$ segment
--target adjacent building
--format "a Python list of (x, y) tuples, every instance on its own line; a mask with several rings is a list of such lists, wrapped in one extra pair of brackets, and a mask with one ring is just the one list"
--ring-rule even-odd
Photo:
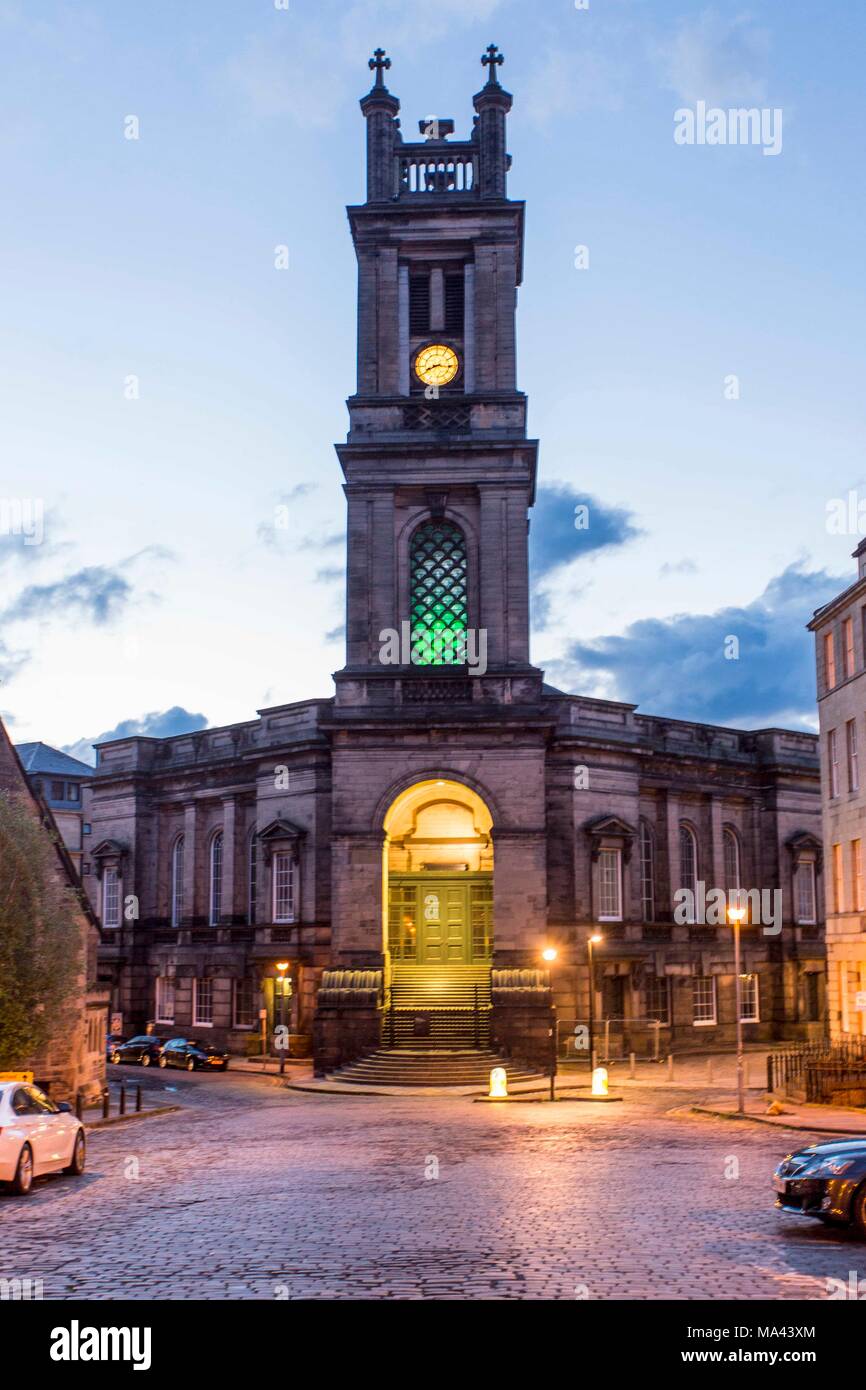
[(858, 579), (835, 599), (817, 611), (809, 627), (816, 637), (817, 679), (822, 765), (823, 836), (827, 862), (826, 891), (829, 1025), (831, 1037), (841, 1040), (866, 1035), (866, 894), (864, 848), (866, 837), (866, 773), (863, 760), (866, 755), (866, 538), (853, 553), (858, 566)]
[[(91, 794), (90, 885), (103, 927), (102, 967), (126, 1027), (204, 1035), (241, 1050), (285, 1018), (292, 1033), (311, 1039), (320, 1071), (379, 1044), (492, 1042), (505, 1053), (537, 1062), (547, 1054), (552, 1001), (562, 1039), (585, 1026), (591, 1005), (612, 1051), (708, 1048), (731, 1042), (736, 1028), (732, 934), (699, 914), (675, 921), (678, 889), (766, 889), (775, 917), (744, 928), (743, 1018), (749, 1039), (806, 1038), (822, 1030), (825, 1009), (818, 752), (815, 736), (781, 729), (742, 731), (644, 715), (632, 705), (567, 694), (549, 685), (530, 659), (527, 535), (537, 481), (538, 443), (527, 433), (527, 400), (518, 383), (515, 312), (523, 273), (524, 203), (509, 196), (506, 121), (513, 101), (498, 79), (501, 56), (492, 47), (470, 137), (453, 141), (454, 121), (420, 122), (422, 140), (407, 141), (377, 53), (374, 86), (361, 105), (367, 128), (367, 196), (347, 211), (358, 264), (358, 375), (346, 440), (337, 446), (347, 504), (347, 655), (331, 696), (265, 709), (248, 722), (167, 739), (131, 738), (101, 746)], [(597, 935), (591, 976), (587, 943)]]
[[(46, 1086), (54, 1099), (73, 1099), (79, 1094), (90, 1098), (101, 1090), (105, 1082), (105, 1040), (108, 1027), (109, 990), (98, 983), (97, 953), (100, 933), (98, 920), (85, 893), (81, 890), (79, 875), (49, 806), (34, 786), (0, 720), (0, 795), (17, 798), (39, 823), (53, 844), (56, 875), (70, 890), (70, 898), (81, 945), (81, 968), (71, 1009), (71, 1023), (65, 1023), (40, 1055), (23, 1060), (38, 1082)], [(43, 1006), (51, 1010), (52, 1000), (46, 999)]]
[(83, 859), (84, 837), (90, 830), (85, 818), (85, 790), (95, 768), (41, 742), (30, 742), (16, 745), (16, 750), (33, 789), (50, 808), (56, 825), (77, 874), (81, 876)]

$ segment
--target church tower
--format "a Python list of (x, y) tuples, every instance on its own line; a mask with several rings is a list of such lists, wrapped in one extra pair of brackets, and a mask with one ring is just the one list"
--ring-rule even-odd
[(380, 49), (370, 62), (375, 84), (360, 104), (367, 128), (367, 199), (347, 210), (358, 263), (357, 389), (348, 401), (349, 433), (336, 450), (344, 473), (348, 515), (346, 663), (335, 676), (336, 698), (327, 722), (332, 780), (330, 982), (319, 995), (317, 1056), (339, 1057), (362, 1045), (345, 1018), (346, 972), (371, 970), (382, 984), (386, 1015), (397, 1032), (421, 1014), (438, 1027), (471, 1029), (490, 1025), (491, 969), (537, 963), (546, 923), (545, 749), (551, 730), (540, 673), (529, 661), (528, 519), (536, 486), (537, 443), (526, 436), (527, 399), (517, 384), (516, 311), (523, 266), (524, 204), (508, 197), (507, 117), (513, 100), (499, 80), (502, 56), (493, 44), (483, 58), (487, 81), (474, 99), (475, 115), (470, 138), (455, 141), (453, 119), (421, 119), (418, 140), (405, 141), (399, 119), (400, 103), (384, 83), (391, 62)]
[(537, 445), (526, 437), (526, 398), (517, 383), (516, 308), (523, 261), (524, 203), (507, 198), (506, 120), (513, 101), (498, 79), (503, 58), (493, 44), (483, 59), (488, 82), (474, 98), (475, 118), (470, 139), (453, 141), (454, 120), (432, 117), (419, 121), (421, 140), (405, 141), (398, 116), (400, 104), (383, 82), (390, 62), (379, 49), (370, 63), (376, 83), (360, 105), (367, 124), (367, 202), (347, 209), (358, 263), (358, 365), (356, 394), (348, 400), (350, 427), (347, 441), (338, 447), (348, 505), (347, 665), (337, 678), (339, 706), (417, 703), (510, 702), (538, 698), (538, 676), (529, 666), (528, 512), (534, 497)]

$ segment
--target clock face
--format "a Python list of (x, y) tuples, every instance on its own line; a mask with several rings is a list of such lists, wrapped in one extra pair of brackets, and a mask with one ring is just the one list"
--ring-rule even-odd
[(456, 352), (451, 347), (441, 344), (434, 344), (420, 349), (415, 360), (415, 373), (419, 380), (428, 386), (443, 387), (452, 382), (459, 371), (459, 359)]

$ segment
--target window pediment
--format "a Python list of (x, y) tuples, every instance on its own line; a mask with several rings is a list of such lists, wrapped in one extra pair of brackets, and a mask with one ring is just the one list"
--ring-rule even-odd
[(262, 844), (266, 862), (270, 862), (271, 857), (276, 850), (290, 851), (297, 857), (299, 853), (300, 844), (307, 832), (283, 817), (279, 817), (272, 821), (258, 833), (257, 839)]
[(591, 858), (596, 861), (603, 847), (621, 848), (624, 860), (628, 862), (636, 835), (636, 829), (617, 815), (603, 815), (586, 822), (583, 828), (590, 840)]
[(105, 868), (116, 868), (119, 872), (123, 860), (127, 853), (127, 847), (119, 841), (107, 839), (99, 843), (91, 853), (91, 857), (95, 864), (96, 873), (98, 878), (102, 878)]

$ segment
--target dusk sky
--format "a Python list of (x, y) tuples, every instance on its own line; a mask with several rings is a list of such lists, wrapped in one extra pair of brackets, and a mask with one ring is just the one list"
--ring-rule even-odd
[[(372, 84), (366, 61), (379, 44), (393, 57), (387, 85), (400, 98), (407, 139), (424, 116), (454, 117), (458, 139), (468, 136), (483, 49), (494, 40), (506, 55), (500, 79), (512, 94), (510, 196), (527, 200), (527, 253), (519, 316), (520, 384), (530, 397), (530, 432), (541, 439), (539, 502), (531, 530), (535, 607), (533, 658), (561, 688), (640, 704), (643, 711), (731, 725), (815, 727), (811, 640), (803, 628), (814, 609), (855, 578), (851, 553), (866, 526), (863, 365), (863, 62), (866, 10), (848, 0), (759, 0), (742, 7), (655, 0), (442, 0), (424, 7), (397, 0), (103, 0), (0, 0), (0, 146), (4, 194), (0, 216), (0, 502), (44, 505), (44, 541), (0, 529), (0, 711), (14, 738), (79, 749), (114, 731), (163, 733), (248, 719), (261, 707), (332, 693), (331, 673), (342, 665), (344, 498), (333, 444), (345, 436), (355, 368), (355, 266), (344, 206), (364, 199), (364, 125), (357, 103)], [(701, 103), (782, 111), (782, 149), (675, 144), (675, 111)], [(828, 505), (855, 490), (865, 505), (845, 534), (828, 529)], [(573, 527), (576, 504), (589, 504), (589, 530)], [(727, 636), (740, 638), (740, 661), (724, 660)], [(288, 269), (274, 266), (278, 246), (288, 247)]]

